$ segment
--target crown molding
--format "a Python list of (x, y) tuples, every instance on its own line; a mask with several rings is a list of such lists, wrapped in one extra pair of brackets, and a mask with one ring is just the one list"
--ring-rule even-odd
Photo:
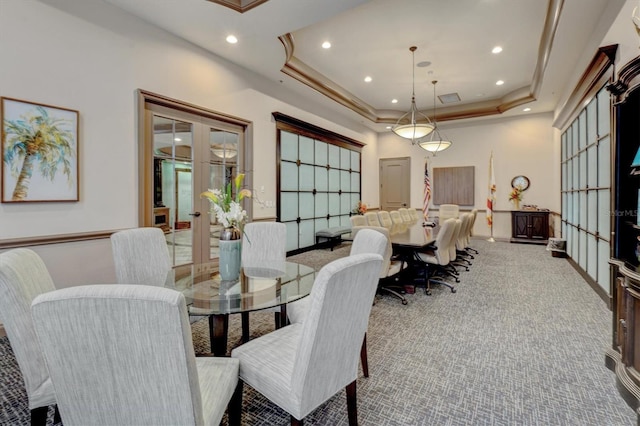
[(207, 0), (209, 1), (231, 9), (237, 12), (242, 13), (249, 11), (251, 9), (269, 1), (270, 0)]
[[(511, 109), (536, 100), (542, 84), (543, 76), (549, 60), (564, 3), (564, 0), (549, 0), (543, 30), (540, 41), (537, 61), (531, 84), (511, 92), (500, 99), (473, 103), (457, 106), (438, 109), (438, 114), (437, 118), (439, 122), (487, 116), (500, 114)], [(357, 97), (346, 89), (311, 67), (295, 56), (295, 46), (294, 39), (291, 33), (278, 37), (285, 50), (285, 62), (281, 70), (282, 72), (369, 120), (375, 123), (395, 124), (405, 112), (390, 110), (378, 110)], [(434, 120), (426, 109), (419, 112)]]

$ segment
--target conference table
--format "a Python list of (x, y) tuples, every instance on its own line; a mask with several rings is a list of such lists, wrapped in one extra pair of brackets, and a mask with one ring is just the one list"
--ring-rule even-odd
[(220, 277), (216, 262), (174, 268), (168, 275), (165, 286), (181, 291), (185, 297), (190, 316), (207, 316), (209, 320), (211, 351), (215, 356), (226, 356), (229, 319), (229, 314), (242, 314), (242, 339), (244, 343), (249, 340), (248, 312), (280, 307), (280, 324), (286, 324), (286, 304), (309, 295), (315, 279), (315, 270), (308, 266), (288, 261), (278, 265), (270, 265), (263, 267), (241, 268), (239, 279), (230, 281), (223, 281)]

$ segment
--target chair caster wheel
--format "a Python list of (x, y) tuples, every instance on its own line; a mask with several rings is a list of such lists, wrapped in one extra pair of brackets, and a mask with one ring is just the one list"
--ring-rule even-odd
[(400, 302), (404, 305), (407, 305), (408, 301), (407, 303), (407, 300), (403, 300)]
[(431, 290), (427, 290), (425, 291), (426, 295), (431, 295)]
[(452, 293), (456, 293), (457, 290), (454, 288), (452, 288), (451, 291)]

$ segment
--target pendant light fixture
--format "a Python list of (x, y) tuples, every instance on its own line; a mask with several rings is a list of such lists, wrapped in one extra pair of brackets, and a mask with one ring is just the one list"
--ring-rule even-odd
[[(415, 101), (415, 54), (416, 46), (413, 46), (408, 49), (412, 52), (412, 59), (413, 63), (412, 70), (413, 71), (411, 108), (408, 112), (401, 116), (392, 130), (398, 136), (411, 140), (412, 144), (416, 144), (417, 140), (427, 135), (433, 131), (435, 127), (427, 116), (418, 111)], [(406, 123), (406, 118), (410, 118), (410, 122)]]
[(442, 137), (437, 127), (436, 112), (436, 88), (437, 80), (432, 81), (433, 87), (434, 110), (433, 113), (433, 130), (429, 136), (429, 137), (424, 140), (418, 142), (421, 147), (426, 150), (434, 153), (445, 150), (451, 146), (452, 142), (447, 139), (446, 137)]

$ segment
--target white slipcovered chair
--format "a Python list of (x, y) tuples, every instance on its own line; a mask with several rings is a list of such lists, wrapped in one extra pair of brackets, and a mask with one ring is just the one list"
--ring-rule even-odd
[(382, 226), (379, 220), (377, 212), (366, 212), (365, 215), (364, 215), (367, 221), (367, 225), (370, 226)]
[(392, 226), (393, 222), (391, 218), (390, 213), (386, 211), (379, 211), (378, 213), (379, 221), (382, 227), (389, 228)]
[(42, 294), (34, 300), (31, 310), (37, 335), (44, 351), (64, 425), (218, 425), (232, 396), (238, 380), (238, 360), (229, 358), (195, 357), (184, 295), (174, 290), (142, 285), (107, 284), (78, 286)]
[(364, 215), (354, 215), (350, 217), (350, 219), (352, 227), (357, 226), (365, 226), (367, 225), (367, 221)]
[(234, 425), (240, 424), (243, 382), (247, 384), (291, 415), (291, 424), (298, 424), (310, 413), (346, 386), (349, 425), (357, 425), (356, 383), (358, 368), (358, 356), (366, 330), (383, 257), (377, 254), (359, 254), (338, 259), (324, 266), (317, 275), (311, 293), (308, 314), (303, 323), (294, 323), (233, 349), (231, 357), (240, 360), (240, 380), (229, 410), (229, 424)]
[(422, 251), (415, 252), (416, 260), (424, 263), (424, 274), (426, 282), (426, 286), (425, 290), (429, 295), (431, 292), (431, 283), (435, 283), (444, 285), (450, 288), (452, 293), (456, 292), (455, 287), (437, 275), (439, 268), (448, 265), (450, 261), (449, 246), (452, 242), (452, 238), (456, 225), (456, 219), (450, 218), (439, 224), (441, 225), (432, 248)]
[[(30, 309), (32, 301), (36, 296), (55, 290), (52, 279), (42, 259), (32, 249), (18, 248), (0, 254), (0, 317), (24, 380), (31, 417), (31, 425), (46, 425), (48, 406), (57, 404), (54, 390), (36, 334), (33, 323)], [(56, 406), (55, 417), (59, 422), (59, 414)]]
[[(251, 222), (244, 226), (242, 245), (241, 264), (247, 276), (274, 277), (283, 275), (286, 269), (286, 225), (279, 222)], [(285, 325), (286, 316), (281, 315), (281, 307), (277, 307), (263, 310), (264, 311), (274, 311), (275, 328)], [(249, 341), (249, 312), (242, 312), (243, 341)]]
[(116, 282), (120, 284), (133, 284), (163, 286), (167, 279), (167, 275), (172, 268), (172, 264), (164, 233), (160, 228), (150, 227), (144, 227), (117, 231), (110, 236), (116, 275)]

